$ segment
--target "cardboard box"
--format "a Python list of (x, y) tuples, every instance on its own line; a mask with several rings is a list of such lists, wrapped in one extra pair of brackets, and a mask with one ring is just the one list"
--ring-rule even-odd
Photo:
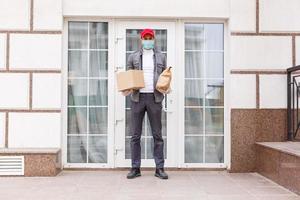
[(129, 89), (138, 89), (143, 88), (145, 87), (144, 80), (144, 75), (142, 70), (129, 70), (127, 71), (117, 72), (117, 85), (118, 91), (121, 91)]

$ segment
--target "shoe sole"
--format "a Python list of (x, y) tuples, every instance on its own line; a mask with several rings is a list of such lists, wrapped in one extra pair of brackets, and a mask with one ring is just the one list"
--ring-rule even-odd
[(155, 175), (155, 176), (161, 179), (168, 179), (168, 177), (162, 177), (156, 174)]
[(142, 174), (138, 174), (132, 177), (127, 177), (127, 179), (133, 179), (137, 177), (140, 177), (141, 175)]

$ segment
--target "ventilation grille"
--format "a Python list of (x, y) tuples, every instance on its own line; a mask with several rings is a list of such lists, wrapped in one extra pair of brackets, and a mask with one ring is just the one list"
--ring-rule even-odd
[(24, 175), (24, 156), (0, 156), (0, 175)]

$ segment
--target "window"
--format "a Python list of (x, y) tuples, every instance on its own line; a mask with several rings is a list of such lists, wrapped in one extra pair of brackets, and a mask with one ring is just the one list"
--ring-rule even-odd
[(108, 23), (102, 22), (69, 22), (68, 25), (68, 116), (67, 149), (67, 163), (107, 163), (107, 128), (108, 124), (107, 120), (108, 108), (108, 36)]
[(224, 29), (223, 24), (197, 24), (189, 23), (185, 25), (185, 79), (185, 123), (185, 163), (224, 163), (224, 36)]

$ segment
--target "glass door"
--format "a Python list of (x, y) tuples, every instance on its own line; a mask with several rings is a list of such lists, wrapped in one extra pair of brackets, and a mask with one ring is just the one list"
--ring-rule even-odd
[[(169, 22), (165, 23), (135, 22), (120, 22), (117, 26), (117, 31), (118, 37), (116, 38), (117, 46), (117, 70), (127, 70), (126, 64), (129, 55), (140, 48), (140, 32), (145, 28), (151, 28), (155, 30), (156, 38), (156, 48), (166, 55), (167, 59), (167, 65), (172, 66), (174, 62), (174, 48), (172, 48), (174, 41), (174, 24)], [(116, 135), (115, 139), (116, 143), (115, 151), (116, 157), (116, 166), (124, 167), (125, 166), (129, 167), (131, 162), (130, 141), (131, 136), (130, 127), (130, 115), (131, 111), (130, 96), (124, 97), (117, 93), (116, 106), (116, 125), (115, 123)], [(172, 153), (174, 154), (172, 140), (171, 132), (172, 116), (171, 117), (172, 110), (171, 106), (172, 98), (172, 94), (166, 95), (163, 103), (162, 120), (162, 133), (164, 141), (164, 153), (166, 166), (174, 164)], [(155, 166), (153, 158), (153, 141), (149, 119), (146, 113), (144, 118), (141, 141), (141, 150), (142, 166), (148, 167)]]
[(108, 93), (110, 83), (109, 74), (112, 74), (108, 68), (108, 22), (102, 22), (74, 21), (68, 21), (67, 27), (68, 33), (68, 75), (67, 79), (68, 85), (67, 113), (66, 166), (91, 166), (103, 167), (107, 166), (109, 158), (109, 139), (110, 127), (110, 105), (113, 101)]
[(185, 166), (220, 166), (224, 161), (224, 28), (223, 24), (216, 24), (186, 23), (184, 27), (185, 31), (185, 41), (184, 54), (185, 58), (184, 77), (184, 160)]

